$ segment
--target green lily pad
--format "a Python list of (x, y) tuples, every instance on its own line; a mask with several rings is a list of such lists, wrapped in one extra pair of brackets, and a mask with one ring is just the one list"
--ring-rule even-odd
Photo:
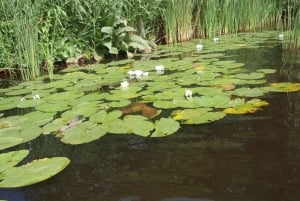
[(129, 129), (127, 125), (124, 120), (119, 119), (115, 119), (107, 122), (104, 122), (102, 125), (103, 129), (107, 131), (108, 133), (117, 134), (127, 134)]
[(112, 121), (116, 119), (117, 119), (122, 116), (122, 112), (118, 110), (113, 110), (115, 111), (112, 111), (108, 113), (104, 112), (106, 111), (101, 111), (98, 113), (97, 113), (90, 118), (92, 122), (93, 121), (98, 123), (102, 123)]
[(43, 103), (44, 103), (44, 101), (40, 99), (36, 100), (32, 99), (27, 99), (25, 98), (24, 100), (20, 101), (17, 105), (18, 108), (28, 108), (37, 106)]
[(70, 161), (68, 158), (62, 157), (55, 157), (51, 158), (47, 158), (36, 160), (21, 166), (17, 167), (13, 167), (6, 170), (0, 173), (0, 188), (12, 188), (26, 186), (43, 181), (53, 176), (61, 171), (68, 165)]
[(71, 119), (75, 117), (73, 116), (80, 116), (89, 117), (96, 113), (98, 108), (98, 102), (82, 102), (72, 108), (72, 110), (69, 110), (63, 113), (62, 116), (64, 118)]
[(243, 73), (235, 75), (236, 78), (241, 79), (250, 80), (255, 79), (259, 79), (264, 78), (265, 74), (264, 76), (264, 73), (252, 72), (254, 73)]
[(62, 101), (70, 101), (74, 99), (76, 99), (84, 95), (84, 93), (80, 93), (76, 92), (67, 91), (65, 92), (55, 93), (50, 95), (46, 97), (44, 97), (44, 99), (45, 101), (53, 103), (53, 102)]
[(180, 128), (180, 124), (176, 121), (172, 119), (168, 118), (161, 118), (161, 119), (156, 121), (155, 124), (155, 131), (152, 133), (151, 137), (164, 137), (173, 134)]
[(201, 96), (197, 101), (198, 106), (204, 107), (208, 107), (221, 108), (225, 105), (229, 103), (230, 101), (230, 97), (227, 95), (218, 95), (214, 96)]
[(15, 146), (19, 144), (23, 143), (23, 139), (15, 137), (6, 137), (0, 136), (0, 150), (1, 150)]
[(180, 97), (173, 99), (173, 105), (177, 106), (175, 107), (188, 108), (195, 108), (199, 107), (199, 103), (201, 100), (201, 98), (197, 97), (190, 98), (188, 99), (184, 97)]
[(49, 123), (44, 126), (43, 125), (42, 132), (42, 133), (46, 135), (48, 134), (60, 132), (58, 131), (65, 126), (73, 119), (69, 118), (71, 119), (59, 118), (58, 118)]
[(7, 96), (16, 96), (20, 95), (20, 96), (22, 95), (23, 96), (27, 94), (30, 94), (32, 91), (32, 89), (27, 89), (29, 88), (25, 89), (27, 88), (23, 88), (21, 89), (13, 90), (6, 93)]
[(52, 82), (40, 84), (38, 85), (34, 85), (36, 89), (40, 90), (51, 89), (56, 89), (60, 88), (63, 89), (74, 84), (75, 83), (69, 82), (71, 81), (61, 80), (53, 80)]
[(142, 88), (138, 87), (130, 87), (130, 86), (126, 89), (119, 89), (111, 91), (112, 93), (111, 95), (106, 97), (105, 99), (111, 101), (117, 101), (125, 99), (130, 99), (135, 98), (140, 96), (140, 94), (136, 93)]
[(198, 124), (211, 123), (211, 122), (219, 120), (225, 117), (227, 115), (223, 112), (212, 112), (212, 109), (210, 108), (198, 108), (196, 109), (187, 109), (176, 111), (172, 113), (174, 121), (175, 120), (183, 121), (181, 122), (184, 124)]
[(13, 151), (6, 153), (0, 154), (0, 173), (12, 167), (13, 167), (23, 160), (29, 153), (29, 151), (27, 150), (19, 150), (17, 151)]
[(266, 92), (266, 91), (260, 88), (250, 88), (242, 87), (244, 88), (239, 88), (234, 90), (232, 93), (237, 96), (246, 97), (256, 97), (263, 96)]
[(108, 102), (108, 106), (112, 107), (113, 108), (118, 108), (126, 106), (130, 104), (132, 102), (128, 100), (119, 100), (121, 101), (116, 101), (109, 103)]
[(38, 111), (33, 111), (35, 112), (28, 113), (22, 116), (27, 119), (26, 122), (26, 124), (29, 124), (37, 126), (41, 126), (53, 120), (54, 116), (57, 113), (46, 113)]
[(276, 72), (276, 69), (258, 69), (257, 72), (267, 74), (272, 74)]
[(8, 110), (11, 109), (16, 108), (17, 104), (20, 102), (21, 102), (22, 97), (19, 97), (16, 96), (12, 97), (0, 98), (0, 111)]
[(42, 131), (41, 128), (35, 125), (24, 123), (17, 127), (14, 127), (10, 129), (4, 129), (6, 130), (0, 133), (0, 137), (13, 137), (22, 139), (22, 143), (24, 143), (32, 140), (36, 138), (41, 135)]
[(61, 134), (62, 138), (61, 139), (62, 142), (68, 144), (75, 145), (87, 143), (98, 139), (106, 134), (106, 130), (103, 129), (103, 127), (96, 124), (94, 124), (91, 122), (82, 122), (84, 123), (80, 123), (68, 129)]
[(150, 135), (150, 133), (154, 128), (154, 126), (152, 122), (148, 121), (148, 119), (147, 118), (140, 115), (128, 115), (124, 117), (124, 121), (126, 124), (128, 128), (128, 133), (133, 133), (137, 135), (143, 136), (145, 137)]
[(58, 112), (64, 111), (70, 108), (72, 106), (66, 105), (69, 103), (60, 101), (59, 103), (44, 103), (37, 106), (36, 105), (36, 110), (43, 112), (49, 113)]
[(156, 100), (158, 101), (154, 101), (153, 104), (154, 107), (162, 109), (170, 109), (178, 107), (179, 106), (177, 106), (173, 104), (173, 100)]

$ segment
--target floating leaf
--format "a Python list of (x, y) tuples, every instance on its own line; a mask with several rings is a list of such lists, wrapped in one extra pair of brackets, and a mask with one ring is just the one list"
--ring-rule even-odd
[(222, 108), (222, 107), (230, 102), (230, 97), (227, 95), (217, 95), (215, 96), (202, 96), (198, 99), (197, 104), (202, 107), (207, 107)]
[(284, 83), (274, 83), (270, 84), (270, 86), (269, 87), (265, 87), (264, 89), (269, 91), (276, 92), (295, 92), (300, 90), (300, 83), (282, 82)]
[(151, 137), (164, 137), (173, 134), (180, 128), (180, 124), (172, 119), (168, 118), (161, 118), (161, 119), (156, 121), (155, 124), (155, 130), (152, 134)]
[(27, 108), (34, 107), (43, 103), (44, 103), (44, 101), (40, 99), (36, 100), (32, 99), (34, 98), (27, 99), (25, 98), (24, 100), (20, 101), (17, 105), (18, 108)]
[(27, 150), (20, 150), (16, 151), (12, 151), (7, 153), (0, 154), (0, 173), (10, 168), (15, 166), (16, 165), (26, 157), (29, 153), (29, 151)]
[(6, 130), (0, 133), (0, 137), (14, 137), (20, 139), (22, 139), (22, 143), (30, 141), (36, 138), (41, 135), (42, 131), (43, 130), (39, 127), (34, 125), (28, 124), (22, 124), (22, 125), (10, 129), (6, 129)]
[(71, 119), (58, 118), (49, 123), (44, 126), (43, 125), (42, 132), (44, 134), (50, 134), (54, 132), (58, 132), (62, 127), (66, 126)]
[(41, 104), (37, 106), (36, 105), (36, 110), (43, 112), (47, 112), (51, 113), (55, 112), (64, 111), (70, 108), (72, 106), (66, 105), (69, 103), (60, 101), (59, 103), (47, 103)]
[(254, 79), (259, 79), (264, 78), (265, 74), (264, 76), (264, 73), (252, 72), (254, 73), (243, 73), (235, 75), (236, 78), (249, 80)]
[(237, 106), (233, 108), (234, 107), (224, 109), (223, 112), (227, 113), (228, 114), (241, 114), (254, 113), (259, 110), (261, 110), (261, 107), (264, 106), (268, 105), (268, 103), (259, 99), (252, 99), (244, 104), (240, 105)]
[(75, 126), (68, 129), (64, 132), (63, 132), (61, 136), (62, 136), (61, 141), (67, 144), (69, 144), (76, 145), (90, 142), (98, 139), (106, 134), (106, 130), (105, 130), (100, 126), (96, 124), (94, 124), (90, 122), (85, 122), (75, 125)]
[(209, 123), (224, 118), (226, 114), (222, 112), (214, 112), (210, 111), (213, 109), (209, 108), (198, 108), (196, 109), (186, 109), (178, 111), (176, 111), (172, 113), (173, 117), (174, 120), (178, 120), (182, 121), (183, 124), (200, 124)]
[(26, 123), (29, 124), (37, 126), (41, 126), (53, 120), (55, 113), (46, 113), (38, 111), (33, 111), (35, 112), (28, 113), (23, 116), (25, 118), (27, 118)]
[(15, 137), (6, 137), (0, 136), (0, 150), (1, 150), (15, 146), (22, 143), (23, 141), (23, 139)]
[(128, 105), (132, 102), (129, 100), (123, 99), (125, 100), (115, 101), (107, 104), (111, 107), (116, 108), (118, 108), (123, 107)]
[(154, 129), (154, 126), (152, 122), (147, 121), (147, 118), (144, 117), (139, 115), (128, 115), (126, 116), (125, 116), (124, 120), (128, 128), (128, 133), (133, 133), (137, 135), (144, 136), (149, 136), (151, 131)]
[(175, 107), (190, 108), (195, 108), (199, 107), (199, 103), (201, 98), (197, 97), (190, 98), (188, 99), (184, 97), (180, 97), (173, 99), (173, 105), (177, 106)]
[(0, 181), (1, 179), (0, 186), (2, 188), (12, 188), (25, 186), (40, 182), (45, 180), (53, 176), (61, 171), (68, 165), (70, 161), (68, 158), (62, 157), (54, 157), (52, 158), (47, 158), (36, 160), (30, 163), (17, 167), (10, 168), (0, 173)]
[(76, 92), (67, 91), (65, 92), (55, 93), (50, 95), (46, 97), (44, 97), (44, 100), (48, 102), (55, 102), (57, 103), (59, 101), (70, 101), (74, 99), (78, 98), (84, 95), (84, 93), (80, 93)]
[(108, 113), (104, 110), (101, 110), (99, 111), (95, 114), (90, 117), (90, 121), (94, 122), (95, 123), (103, 123), (113, 121), (117, 119), (122, 116), (122, 112), (118, 110), (115, 110)]
[(276, 72), (276, 69), (258, 69), (257, 72), (267, 74), (271, 74)]
[(108, 133), (119, 134), (127, 134), (129, 129), (127, 125), (123, 120), (119, 119), (116, 119), (108, 122), (104, 122), (102, 125), (103, 129), (107, 131)]
[(235, 95), (243, 97), (256, 97), (263, 96), (266, 92), (266, 91), (260, 88), (249, 88), (243, 87), (241, 88), (235, 89), (232, 93)]
[(19, 102), (20, 104), (22, 97), (14, 97), (16, 96), (12, 97), (0, 98), (0, 111), (11, 109), (16, 107)]

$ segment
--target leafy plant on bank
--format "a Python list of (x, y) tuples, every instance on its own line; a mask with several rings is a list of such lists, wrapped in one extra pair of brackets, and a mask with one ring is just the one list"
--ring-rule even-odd
[(103, 53), (105, 55), (109, 54), (118, 55), (124, 53), (134, 52), (138, 51), (141, 52), (150, 53), (154, 45), (151, 44), (151, 42), (144, 39), (136, 34), (135, 35), (136, 30), (132, 27), (127, 25), (127, 20), (123, 19), (118, 15), (111, 15), (110, 21), (107, 26), (102, 27), (101, 30), (102, 37), (98, 40), (96, 45), (96, 49)]

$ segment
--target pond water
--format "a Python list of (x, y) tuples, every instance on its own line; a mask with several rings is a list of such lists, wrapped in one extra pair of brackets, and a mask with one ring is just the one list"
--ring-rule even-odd
[[(271, 104), (254, 114), (238, 115), (228, 115), (223, 119), (210, 124), (192, 125), (182, 125), (180, 130), (176, 133), (164, 138), (146, 138), (134, 135), (107, 135), (96, 141), (86, 144), (74, 146), (58, 143), (58, 139), (51, 135), (41, 136), (36, 140), (19, 146), (18, 148), (26, 148), (31, 150), (28, 160), (53, 156), (65, 156), (71, 159), (71, 163), (65, 170), (48, 180), (28, 187), (9, 189), (0, 189), (0, 199), (6, 199), (10, 201), (51, 201), (56, 200), (65, 201), (69, 200), (76, 201), (94, 201), (98, 200), (107, 201), (262, 201), (298, 201), (300, 197), (300, 93), (271, 93), (263, 97)], [(274, 68), (278, 70), (276, 74), (271, 77), (272, 81), (300, 81), (299, 64), (284, 72), (283, 65), (282, 50), (279, 45), (272, 48), (265, 47), (227, 51), (226, 56), (231, 59), (244, 63), (249, 68), (259, 68), (263, 67)]]

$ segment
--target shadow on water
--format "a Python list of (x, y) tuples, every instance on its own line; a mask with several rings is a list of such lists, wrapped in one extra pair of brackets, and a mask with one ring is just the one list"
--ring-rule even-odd
[[(56, 200), (65, 201), (69, 200), (76, 201), (82, 200), (89, 201), (201, 201), (295, 201), (300, 199), (300, 129), (299, 125), (300, 119), (300, 96), (299, 92), (291, 94), (270, 94), (265, 99), (271, 104), (263, 110), (251, 115), (229, 115), (223, 120), (208, 125), (183, 126), (177, 134), (164, 138), (151, 139), (130, 135), (108, 135), (92, 143), (75, 146), (70, 146), (58, 143), (58, 139), (51, 136), (42, 136), (37, 140), (22, 146), (31, 149), (31, 154), (28, 159), (33, 158), (49, 157), (49, 152), (54, 156), (68, 156), (72, 161), (69, 167), (58, 175), (44, 182), (27, 187), (7, 190), (0, 190), (0, 198), (15, 201), (51, 201)], [(229, 58), (245, 63), (250, 68), (273, 67), (278, 69), (282, 66), (281, 52), (274, 48), (264, 48), (252, 50), (242, 50), (238, 52), (227, 52), (226, 55), (235, 55)], [(278, 81), (286, 80), (285, 75), (279, 73), (271, 79)]]

